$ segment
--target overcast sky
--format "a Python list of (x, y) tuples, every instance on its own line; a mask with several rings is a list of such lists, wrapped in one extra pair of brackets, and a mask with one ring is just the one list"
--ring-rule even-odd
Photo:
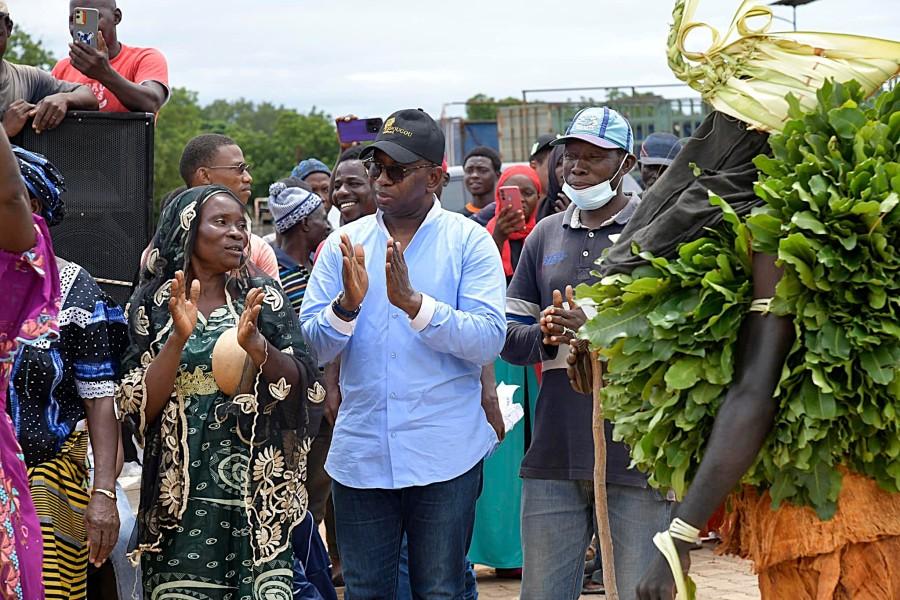
[[(446, 103), (463, 101), (479, 91), (494, 96), (519, 96), (524, 88), (535, 88), (677, 83), (666, 64), (666, 39), (674, 0), (455, 0), (420, 0), (403, 2), (275, 0), (119, 0), (124, 16), (118, 36), (125, 44), (158, 47), (168, 58), (171, 85), (197, 90), (203, 103), (219, 98), (265, 100), (307, 111), (314, 106), (333, 115), (383, 116), (400, 107), (423, 107), (437, 117)], [(821, 0), (797, 10), (800, 29), (854, 33), (894, 39), (900, 38), (899, 0)], [(67, 0), (7, 0), (14, 21), (41, 40), (59, 57), (68, 53)], [(740, 0), (702, 0), (697, 17), (724, 30)], [(580, 97), (579, 93), (534, 95), (549, 101)], [(691, 90), (682, 88), (665, 91), (669, 97), (687, 96)], [(775, 7), (777, 15), (790, 18), (791, 8)], [(447, 106), (448, 114), (458, 114), (460, 109)], [(778, 30), (791, 25), (776, 22)]]

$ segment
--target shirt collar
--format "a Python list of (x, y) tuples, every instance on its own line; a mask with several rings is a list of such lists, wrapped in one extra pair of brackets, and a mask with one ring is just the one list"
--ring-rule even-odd
[[(626, 193), (629, 197), (629, 201), (622, 209), (601, 225), (601, 228), (610, 226), (614, 224), (625, 225), (634, 213), (640, 201), (639, 197), (632, 193)], [(588, 229), (582, 224), (580, 216), (582, 211), (571, 202), (566, 211), (563, 226), (573, 229)]]
[(277, 261), (279, 265), (288, 268), (302, 268), (302, 266), (289, 255), (276, 245), (271, 245), (276, 256)]
[[(431, 221), (437, 218), (440, 214), (442, 210), (442, 206), (440, 201), (435, 194), (433, 197), (433, 204), (427, 215), (420, 228), (424, 226)], [(379, 227), (385, 234), (389, 239), (391, 236), (383, 220), (383, 213), (381, 209), (377, 209), (375, 217)]]

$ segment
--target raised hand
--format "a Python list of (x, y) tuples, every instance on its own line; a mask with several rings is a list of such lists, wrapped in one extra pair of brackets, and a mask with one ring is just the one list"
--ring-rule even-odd
[(170, 290), (169, 310), (173, 321), (173, 331), (181, 341), (186, 342), (195, 329), (197, 323), (198, 305), (200, 294), (200, 282), (195, 279), (191, 285), (189, 298), (187, 295), (184, 271), (177, 271)]
[(249, 291), (246, 298), (243, 312), (241, 314), (237, 328), (237, 342), (248, 354), (258, 367), (265, 361), (266, 347), (266, 340), (259, 330), (257, 325), (259, 315), (262, 309), (262, 303), (265, 295), (262, 289), (256, 288)]
[(343, 297), (341, 301), (341, 307), (350, 312), (355, 312), (363, 302), (368, 289), (368, 276), (365, 263), (365, 252), (361, 245), (354, 246), (346, 234), (341, 234), (341, 250), (343, 257), (342, 277), (343, 281)]
[(412, 319), (417, 315), (422, 303), (422, 296), (413, 289), (409, 279), (408, 268), (402, 251), (401, 244), (390, 238), (387, 243), (386, 264), (386, 279), (388, 298), (391, 304), (401, 309)]
[(558, 290), (553, 291), (553, 306), (549, 307), (542, 312), (540, 320), (541, 330), (544, 336), (543, 341), (545, 345), (557, 346), (561, 344), (568, 344), (577, 338), (577, 331), (588, 320), (582, 309), (575, 304), (573, 286), (566, 286), (566, 299), (569, 305), (569, 310), (563, 307), (562, 293)]

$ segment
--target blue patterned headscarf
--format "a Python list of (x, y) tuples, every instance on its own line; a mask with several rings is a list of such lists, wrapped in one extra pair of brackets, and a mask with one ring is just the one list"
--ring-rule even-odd
[(65, 181), (58, 169), (44, 156), (13, 145), (12, 150), (18, 162), (23, 180), (31, 197), (36, 198), (41, 202), (41, 215), (50, 227), (61, 223), (65, 212), (65, 206), (61, 195), (65, 190)]
[(291, 175), (305, 181), (306, 178), (311, 174), (319, 172), (331, 176), (331, 171), (321, 160), (314, 158), (310, 158), (300, 162), (292, 171)]
[(283, 233), (295, 225), (302, 219), (310, 215), (323, 204), (323, 200), (316, 194), (307, 190), (297, 187), (288, 187), (285, 183), (277, 182), (270, 187), (270, 196), (268, 202), (268, 206), (273, 218), (275, 228), (279, 233)]

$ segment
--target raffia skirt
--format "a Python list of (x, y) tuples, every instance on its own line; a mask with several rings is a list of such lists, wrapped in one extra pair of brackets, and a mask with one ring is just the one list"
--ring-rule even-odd
[(748, 487), (730, 499), (730, 511), (722, 532), (723, 542), (719, 551), (752, 560), (759, 579), (760, 591), (763, 599), (810, 600), (900, 600), (900, 494), (891, 494), (879, 488), (875, 482), (860, 475), (844, 471), (843, 485), (839, 496), (837, 513), (832, 520), (821, 521), (812, 509), (785, 504), (773, 511), (768, 492), (761, 494), (754, 488)]

